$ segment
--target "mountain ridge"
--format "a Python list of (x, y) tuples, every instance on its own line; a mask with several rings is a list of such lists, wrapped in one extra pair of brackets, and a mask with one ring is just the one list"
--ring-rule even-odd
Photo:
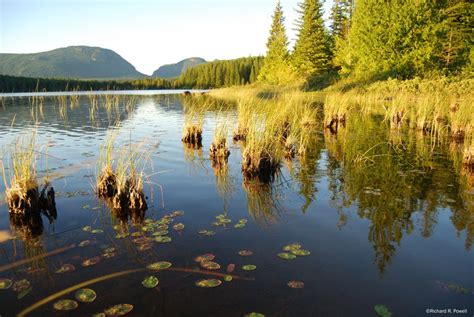
[(168, 78), (175, 78), (180, 76), (184, 72), (188, 69), (208, 62), (204, 59), (199, 57), (192, 57), (180, 61), (180, 62), (172, 64), (168, 64), (160, 66), (157, 70), (154, 71), (151, 77)]

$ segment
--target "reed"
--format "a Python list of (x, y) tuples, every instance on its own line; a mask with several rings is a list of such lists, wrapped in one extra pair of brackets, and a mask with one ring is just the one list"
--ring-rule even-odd
[(230, 152), (228, 148), (227, 142), (227, 138), (228, 132), (225, 123), (221, 123), (216, 126), (212, 143), (210, 149), (210, 157), (212, 166), (217, 168), (224, 167), (227, 163)]

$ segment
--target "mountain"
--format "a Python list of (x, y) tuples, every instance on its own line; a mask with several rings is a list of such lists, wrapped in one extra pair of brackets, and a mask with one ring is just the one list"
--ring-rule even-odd
[(17, 76), (49, 78), (105, 79), (143, 78), (147, 76), (135, 70), (135, 67), (112, 50), (97, 47), (81, 46), (70, 46), (45, 52), (26, 54), (0, 54), (0, 74), (6, 75)]
[(194, 58), (189, 58), (181, 61), (175, 64), (171, 64), (162, 66), (152, 74), (152, 77), (168, 78), (172, 78), (180, 76), (183, 72), (190, 68), (194, 67), (201, 64), (207, 63), (207, 61), (202, 58), (196, 57), (192, 57)]

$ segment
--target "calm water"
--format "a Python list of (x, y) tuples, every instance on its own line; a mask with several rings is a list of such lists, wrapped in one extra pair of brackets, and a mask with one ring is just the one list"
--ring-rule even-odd
[[(472, 181), (459, 167), (455, 157), (447, 146), (438, 146), (422, 136), (408, 134), (392, 135), (378, 119), (353, 119), (338, 137), (317, 133), (305, 161), (284, 162), (280, 176), (270, 187), (243, 183), (240, 167), (241, 144), (232, 144), (228, 172), (215, 175), (208, 158), (208, 151), (218, 114), (209, 110), (205, 116), (202, 152), (185, 150), (180, 140), (184, 119), (181, 95), (145, 95), (138, 97), (136, 107), (128, 111), (123, 104), (109, 112), (101, 106), (91, 117), (88, 97), (81, 97), (79, 105), (62, 107), (53, 99), (46, 99), (41, 110), (30, 105), (27, 98), (4, 98), (0, 114), (0, 147), (4, 158), (13, 141), (37, 125), (38, 150), (48, 147), (48, 160), (43, 156), (39, 163), (40, 174), (44, 175), (46, 165), (57, 195), (57, 219), (51, 223), (43, 216), (43, 230), (36, 230), (36, 237), (25, 237), (18, 228), (11, 227), (3, 195), (0, 204), (0, 232), (17, 238), (0, 240), (0, 267), (30, 257), (74, 245), (63, 252), (5, 270), (0, 270), (0, 277), (18, 281), (26, 278), (31, 284), (31, 290), (22, 294), (11, 289), (0, 290), (0, 316), (11, 316), (50, 295), (85, 281), (124, 270), (145, 268), (148, 264), (159, 261), (172, 261), (173, 267), (194, 270), (200, 266), (192, 259), (201, 254), (212, 253), (222, 268), (216, 272), (225, 273), (228, 263), (237, 265), (233, 275), (247, 279), (236, 278), (217, 287), (208, 289), (196, 287), (195, 282), (209, 276), (193, 272), (161, 271), (157, 272), (141, 271), (89, 285), (98, 295), (93, 303), (80, 303), (77, 309), (67, 312), (58, 312), (53, 309), (53, 301), (37, 308), (30, 315), (43, 316), (90, 316), (116, 304), (129, 303), (135, 307), (129, 316), (243, 316), (251, 312), (259, 312), (269, 316), (377, 316), (374, 305), (385, 305), (397, 316), (424, 316), (426, 309), (468, 309), (467, 317), (474, 314), (473, 242), (474, 238), (474, 193)], [(140, 251), (136, 238), (153, 234), (129, 222), (128, 233), (139, 232), (126, 238), (116, 238), (121, 223), (95, 195), (93, 190), (100, 147), (110, 129), (118, 130), (117, 144), (140, 143), (150, 152), (152, 161), (145, 172), (150, 176), (145, 187), (149, 207), (144, 218), (156, 220), (178, 209), (185, 214), (175, 218), (169, 229), (172, 242), (165, 244), (153, 242), (150, 250)], [(285, 245), (298, 242), (312, 254), (292, 260), (281, 259), (277, 256)], [(153, 289), (144, 288), (140, 282), (151, 274), (159, 278), (159, 286)], [(214, 227), (215, 217), (224, 212), (233, 222), (225, 227)], [(74, 265), (75, 271), (59, 274), (54, 272), (66, 263)], [(100, 262), (92, 266), (82, 266), (83, 260), (101, 256)], [(293, 280), (305, 282), (302, 289), (288, 288), (287, 283)], [(239, 230), (233, 227), (241, 219), (248, 219), (247, 225)], [(256, 264), (256, 271), (243, 271), (241, 265)], [(243, 257), (237, 253), (241, 250), (252, 250), (253, 256)], [(184, 223), (185, 229), (179, 232), (172, 229), (175, 223)], [(216, 231), (212, 237), (198, 234), (203, 229)], [(102, 256), (107, 248), (117, 249), (110, 258)], [(75, 299), (73, 291), (57, 299)], [(97, 234), (82, 229), (86, 226), (99, 230)], [(91, 241), (89, 246), (79, 247), (79, 242)]]

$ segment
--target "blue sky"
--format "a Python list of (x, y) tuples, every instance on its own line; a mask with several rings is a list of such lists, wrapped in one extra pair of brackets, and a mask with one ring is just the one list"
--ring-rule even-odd
[[(141, 72), (150, 74), (162, 64), (173, 63), (188, 57), (197, 56), (210, 60), (235, 58), (244, 56), (264, 54), (272, 15), (276, 0), (79, 0), (0, 0), (0, 53), (27, 53), (44, 51), (72, 45), (83, 45), (98, 46), (114, 50), (130, 62)], [(290, 39), (295, 40), (294, 23), (296, 16), (295, 10), (298, 0), (282, 0)], [(327, 0), (325, 6), (326, 16), (332, 1)]]

